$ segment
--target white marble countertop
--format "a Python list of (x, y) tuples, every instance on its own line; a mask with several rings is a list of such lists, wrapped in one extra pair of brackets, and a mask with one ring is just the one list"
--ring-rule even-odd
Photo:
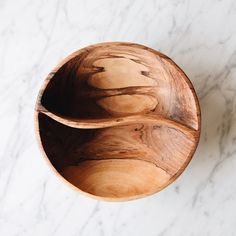
[[(113, 0), (75, 1), (65, 0), (57, 1), (1, 0), (0, 5), (0, 173), (0, 236), (22, 235), (31, 236), (73, 235), (84, 236), (203, 236), (207, 235), (220, 236), (234, 236), (236, 232), (236, 1), (232, 0), (217, 1), (213, 0), (167, 0), (156, 1), (138, 0), (134, 1), (126, 0), (117, 1)], [(58, 62), (72, 52), (84, 46), (103, 41), (130, 41), (143, 44), (161, 51), (175, 60), (187, 74), (193, 83), (199, 96), (202, 112), (202, 132), (200, 144), (194, 157), (187, 169), (173, 184), (157, 194), (140, 200), (118, 203), (99, 202), (81, 195), (67, 186), (53, 174), (40, 153), (34, 134), (33, 111), (38, 91), (48, 73)]]

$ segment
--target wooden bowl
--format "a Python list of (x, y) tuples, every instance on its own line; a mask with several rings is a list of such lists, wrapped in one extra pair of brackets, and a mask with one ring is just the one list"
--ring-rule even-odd
[(118, 42), (112, 42), (93, 45), (82, 49), (74, 53), (67, 58), (49, 74), (39, 94), (36, 106), (36, 127), (38, 138), (44, 154), (56, 171), (75, 188), (94, 197), (112, 201), (128, 200), (149, 195), (159, 191), (175, 180), (183, 171), (191, 159), (199, 141), (200, 129), (200, 110), (196, 94), (191, 83), (185, 74), (171, 59), (157, 51), (138, 44)]

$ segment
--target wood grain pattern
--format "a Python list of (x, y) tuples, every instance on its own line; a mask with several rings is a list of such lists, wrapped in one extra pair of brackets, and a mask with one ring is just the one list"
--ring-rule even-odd
[(91, 46), (77, 51), (59, 65), (48, 77), (39, 95), (36, 107), (36, 121), (40, 142), (47, 157), (55, 168), (62, 176), (79, 189), (93, 196), (111, 200), (127, 200), (151, 194), (160, 190), (170, 183), (180, 175), (190, 160), (198, 143), (200, 131), (200, 111), (196, 95), (190, 82), (181, 69), (170, 59), (162, 54), (144, 46), (130, 43), (104, 43)]

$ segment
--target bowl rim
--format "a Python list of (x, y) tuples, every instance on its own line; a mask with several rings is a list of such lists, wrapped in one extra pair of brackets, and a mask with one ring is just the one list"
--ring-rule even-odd
[[(114, 202), (120, 202), (140, 199), (145, 197), (150, 196), (163, 190), (169, 185), (173, 183), (184, 171), (192, 159), (197, 148), (200, 140), (201, 132), (201, 113), (200, 104), (195, 90), (192, 83), (188, 77), (185, 73), (171, 58), (160, 52), (156, 50), (141, 44), (132, 42), (122, 41), (109, 41), (111, 42), (106, 42), (91, 44), (73, 52), (59, 62), (49, 73), (43, 81), (37, 96), (34, 108), (34, 130), (38, 146), (43, 157), (49, 167), (54, 174), (66, 185), (77, 192), (78, 192), (85, 196), (92, 198), (96, 200), (100, 200)], [(125, 46), (134, 46), (151, 52), (169, 60), (172, 65), (183, 73), (183, 77), (189, 88), (193, 96), (196, 107), (196, 112), (198, 127), (196, 131), (197, 135), (196, 134), (195, 144), (189, 154), (184, 163), (176, 174), (171, 177), (167, 183), (163, 185), (160, 189), (153, 191), (145, 193), (127, 197), (104, 197), (92, 194), (82, 190), (71, 183), (62, 176), (53, 165), (49, 159), (43, 147), (39, 129), (39, 121), (38, 117), (40, 113), (38, 110), (42, 96), (48, 84), (53, 77), (62, 66), (75, 57), (84, 51), (92, 48), (107, 45), (120, 45), (122, 44)]]

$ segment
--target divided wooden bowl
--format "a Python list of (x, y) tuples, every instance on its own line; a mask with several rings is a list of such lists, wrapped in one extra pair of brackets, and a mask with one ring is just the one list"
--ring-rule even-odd
[(169, 58), (161, 53), (147, 47), (132, 43), (113, 42), (93, 45), (82, 49), (72, 54), (53, 70), (46, 79), (38, 97), (35, 114), (37, 136), (45, 157), (56, 172), (70, 185), (83, 192), (100, 199), (117, 201), (134, 199), (149, 195), (159, 191), (175, 180), (183, 171), (191, 159), (199, 141), (200, 129), (200, 110), (196, 94), (190, 81), (181, 69)]

